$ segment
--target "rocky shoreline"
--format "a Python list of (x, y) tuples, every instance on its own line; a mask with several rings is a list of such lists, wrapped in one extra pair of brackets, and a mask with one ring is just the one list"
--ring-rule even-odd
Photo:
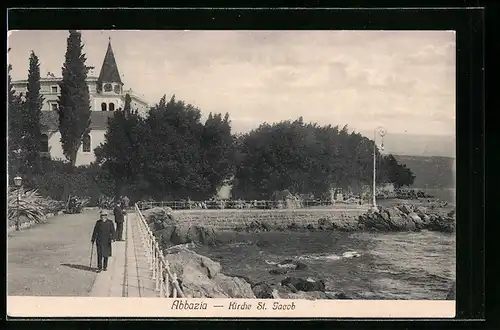
[[(296, 276), (295, 272), (306, 269), (307, 265), (295, 260), (285, 260), (273, 264), (270, 274), (286, 277), (277, 283), (254, 282), (243, 276), (223, 274), (220, 263), (191, 250), (198, 245), (213, 246), (219, 244), (216, 231), (212, 228), (179, 223), (169, 209), (154, 208), (143, 212), (145, 217), (165, 253), (165, 257), (169, 262), (172, 271), (177, 274), (182, 289), (186, 296), (197, 298), (250, 298), (273, 299), (354, 299), (343, 292), (337, 292), (325, 287), (324, 280)], [(320, 219), (303, 227), (293, 223), (285, 227), (278, 228), (263, 221), (254, 221), (239, 230), (254, 232), (280, 230), (290, 230), (325, 231), (329, 230), (350, 231), (375, 231), (382, 232), (432, 230), (443, 232), (453, 232), (455, 228), (455, 212), (407, 204), (379, 208), (377, 212), (370, 211), (356, 218), (335, 220)], [(451, 291), (447, 299), (454, 299), (454, 295)]]
[(445, 213), (440, 209), (433, 209), (422, 206), (414, 206), (410, 204), (402, 204), (397, 206), (387, 207), (378, 207), (378, 212), (370, 211), (357, 217), (343, 217), (339, 219), (331, 220), (324, 218), (318, 219), (316, 223), (312, 222), (306, 225), (301, 225), (293, 222), (286, 225), (273, 225), (264, 221), (253, 221), (238, 228), (235, 228), (236, 231), (257, 232), (279, 230), (277, 231), (291, 230), (326, 231), (330, 230), (345, 231), (375, 231), (382, 232), (413, 231), (426, 230), (450, 233), (455, 231), (455, 210)]

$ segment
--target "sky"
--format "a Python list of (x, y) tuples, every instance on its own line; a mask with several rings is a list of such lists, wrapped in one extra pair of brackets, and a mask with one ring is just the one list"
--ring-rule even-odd
[[(166, 93), (168, 99), (173, 95), (200, 108), (205, 117), (210, 112), (229, 113), (234, 132), (245, 132), (256, 127), (264, 121), (270, 123), (302, 116), (306, 121), (344, 126), (373, 138), (374, 127), (383, 126), (387, 132), (386, 139), (410, 148), (415, 135), (431, 137), (431, 141), (454, 141), (455, 131), (455, 33), (451, 31), (180, 31), (84, 31), (82, 35), (88, 65), (96, 66), (94, 74), (98, 76), (110, 37), (121, 76), (126, 88), (131, 88), (153, 105)], [(27, 78), (29, 53), (32, 49), (40, 59), (42, 78), (50, 71), (60, 77), (68, 32), (64, 31), (12, 31), (8, 39), (10, 50), (8, 59), (13, 67), (12, 76), (14, 80)]]

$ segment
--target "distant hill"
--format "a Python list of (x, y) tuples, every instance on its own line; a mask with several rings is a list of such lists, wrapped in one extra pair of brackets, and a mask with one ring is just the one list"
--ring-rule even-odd
[[(384, 144), (386, 152), (396, 155), (434, 156), (455, 157), (455, 153), (456, 145), (454, 136), (420, 135), (408, 134), (392, 133), (388, 132), (384, 138)], [(364, 135), (373, 140), (373, 133), (365, 132), (367, 133), (360, 132)]]
[(438, 156), (419, 156), (397, 155), (393, 155), (400, 163), (404, 164), (412, 170), (416, 177), (413, 187), (415, 188), (428, 189), (444, 189), (455, 188), (455, 158)]

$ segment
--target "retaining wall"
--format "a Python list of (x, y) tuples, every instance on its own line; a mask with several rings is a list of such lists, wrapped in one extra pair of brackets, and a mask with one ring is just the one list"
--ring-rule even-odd
[[(254, 221), (264, 222), (272, 226), (286, 226), (293, 223), (297, 224), (298, 226), (317, 225), (320, 219), (338, 223), (345, 222), (354, 222), (358, 220), (359, 215), (365, 214), (368, 208), (347, 208), (345, 209), (278, 209), (264, 210), (252, 209), (234, 210), (230, 209), (224, 210), (183, 210), (173, 211), (174, 218), (181, 223), (193, 226), (197, 226), (212, 227), (218, 230), (230, 230), (240, 228)], [(145, 211), (145, 215), (147, 215), (147, 209)]]

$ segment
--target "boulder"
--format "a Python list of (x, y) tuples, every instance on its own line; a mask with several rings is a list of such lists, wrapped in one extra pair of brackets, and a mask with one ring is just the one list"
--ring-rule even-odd
[(287, 273), (288, 273), (288, 269), (284, 268), (275, 268), (277, 269), (273, 269), (269, 271), (270, 274), (275, 275), (283, 275)]
[(267, 299), (272, 299), (274, 298), (273, 293), (273, 288), (268, 284), (264, 282), (260, 282), (260, 283), (255, 284), (252, 288), (254, 294), (256, 298)]
[(169, 262), (169, 266), (172, 272), (177, 274), (178, 278), (182, 283), (182, 289), (185, 295), (194, 298), (255, 298), (251, 286), (244, 279), (237, 277), (231, 277), (220, 273), (221, 267), (219, 263), (198, 254), (184, 247), (175, 246), (166, 250), (165, 259)]
[(218, 244), (217, 234), (213, 228), (209, 228), (201, 226), (177, 225), (173, 226), (168, 226), (162, 230), (162, 239), (163, 243), (168, 245), (171, 244), (176, 245), (189, 243), (193, 242), (198, 244), (205, 245), (213, 246)]
[(281, 281), (281, 285), (283, 286), (287, 286), (291, 285), (292, 286), (299, 291), (303, 291), (307, 292), (312, 291), (320, 291), (324, 292), (325, 290), (325, 284), (323, 280), (315, 281), (315, 280), (299, 278), (300, 277), (288, 277)]

